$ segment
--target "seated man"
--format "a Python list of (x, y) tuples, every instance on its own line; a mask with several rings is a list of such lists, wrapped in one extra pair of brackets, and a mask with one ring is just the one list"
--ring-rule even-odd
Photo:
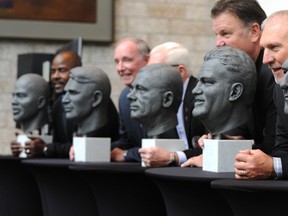
[[(38, 74), (29, 73), (21, 76), (17, 79), (13, 92), (12, 105), (13, 113), (13, 117), (15, 121), (20, 125), (22, 132), (28, 135), (47, 135), (48, 131), (48, 115), (49, 93), (49, 86), (47, 82)], [(18, 156), (22, 150), (23, 147), (15, 140), (11, 144), (11, 148), (13, 156)], [(30, 149), (26, 144), (25, 151), (30, 154)]]
[[(182, 97), (183, 87), (181, 76), (176, 68), (166, 64), (162, 64), (152, 64), (141, 68), (132, 84), (132, 90), (127, 96), (130, 101), (131, 117), (140, 123), (147, 131), (148, 138), (164, 138), (179, 139), (176, 127), (178, 123), (177, 116), (178, 109), (180, 105)], [(146, 159), (142, 157), (144, 164)]]
[(239, 151), (235, 158), (236, 159), (235, 166), (235, 179), (288, 179), (288, 130), (287, 99), (286, 101), (288, 83), (287, 82), (287, 69), (284, 62), (288, 57), (288, 48), (287, 50), (288, 38), (287, 36), (288, 32), (287, 26), (288, 14), (288, 10), (282, 10), (272, 13), (262, 24), (262, 36), (260, 42), (261, 46), (265, 49), (263, 59), (263, 63), (268, 65), (274, 77), (275, 81), (278, 85), (275, 86), (273, 98), (277, 109), (276, 138), (276, 142), (273, 150), (271, 154), (267, 154), (260, 150), (247, 150)]
[[(70, 77), (64, 89), (66, 92), (62, 100), (66, 114), (66, 119), (71, 119), (76, 121), (78, 129), (77, 135), (78, 134), (89, 137), (110, 137), (112, 141), (118, 138), (118, 130), (115, 134), (115, 124), (118, 128), (119, 121), (118, 116), (113, 116), (113, 112), (109, 109), (111, 101), (110, 99), (111, 87), (110, 80), (105, 72), (98, 68), (76, 67), (71, 70)], [(74, 158), (73, 148), (70, 149), (70, 159), (73, 160)]]
[[(254, 98), (257, 75), (255, 65), (253, 61), (249, 55), (240, 49), (225, 46), (215, 48), (206, 54), (204, 61), (197, 76), (198, 82), (192, 93), (195, 97), (195, 107), (192, 112), (193, 116), (199, 118), (210, 134), (210, 136), (219, 139), (225, 137), (229, 139), (231, 137), (238, 138), (251, 139), (248, 134), (248, 128), (246, 124), (250, 116), (251, 106)], [(181, 166), (202, 166), (202, 155), (196, 157), (192, 157)]]

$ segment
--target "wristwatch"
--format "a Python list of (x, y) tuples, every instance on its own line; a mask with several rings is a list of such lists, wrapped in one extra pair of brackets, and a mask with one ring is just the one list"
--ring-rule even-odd
[(175, 153), (174, 152), (170, 152), (169, 163), (170, 164), (176, 163), (175, 162)]
[(123, 154), (124, 160), (127, 155), (127, 151), (124, 151)]
[(46, 154), (48, 147), (46, 145), (43, 149), (43, 153)]

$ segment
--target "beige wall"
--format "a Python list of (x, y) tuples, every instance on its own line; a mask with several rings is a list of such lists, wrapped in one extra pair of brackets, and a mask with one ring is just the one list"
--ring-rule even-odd
[[(168, 41), (174, 41), (179, 42), (188, 47), (191, 54), (191, 63), (194, 69), (192, 73), (197, 73), (205, 53), (214, 46), (214, 41), (209, 14), (215, 0), (115, 0), (115, 40), (128, 36), (135, 36), (146, 40), (152, 47), (160, 43)], [(17, 73), (17, 55), (27, 53), (54, 53), (63, 43), (52, 41), (41, 41), (0, 39), (0, 142), (0, 154), (10, 154), (10, 141), (15, 138), (15, 124), (12, 117), (11, 108), (12, 89), (16, 79)], [(101, 45), (84, 40), (83, 53), (83, 63), (86, 65), (95, 65), (105, 70), (108, 74), (111, 80), (112, 86), (112, 98), (118, 106), (118, 97), (120, 92), (124, 86), (120, 81), (114, 67), (113, 56), (113, 52), (114, 44), (108, 45)]]

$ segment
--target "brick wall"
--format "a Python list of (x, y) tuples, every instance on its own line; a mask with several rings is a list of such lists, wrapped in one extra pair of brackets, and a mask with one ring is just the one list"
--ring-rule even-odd
[[(173, 41), (180, 42), (188, 48), (191, 54), (191, 63), (194, 69), (192, 73), (196, 74), (201, 64), (204, 54), (214, 46), (214, 37), (211, 29), (210, 10), (216, 0), (115, 0), (115, 41), (126, 36), (135, 36), (146, 40), (152, 47), (158, 44), (168, 41)], [(27, 53), (53, 53), (64, 44), (56, 41), (41, 41), (0, 39), (0, 154), (10, 154), (10, 141), (15, 138), (15, 124), (12, 117), (11, 106), (12, 91), (17, 75), (17, 55)], [(84, 40), (83, 53), (83, 61), (84, 65), (95, 65), (105, 70), (110, 78), (112, 86), (112, 97), (115, 103), (118, 104), (118, 96), (123, 87), (115, 70), (113, 59), (113, 54), (114, 44), (108, 45), (101, 45)]]

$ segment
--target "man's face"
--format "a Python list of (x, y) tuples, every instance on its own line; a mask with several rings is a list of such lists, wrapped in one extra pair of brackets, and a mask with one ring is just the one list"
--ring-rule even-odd
[(72, 69), (73, 65), (73, 63), (70, 55), (66, 53), (62, 53), (62, 54), (57, 55), (53, 60), (51, 68), (51, 77), (50, 77), (52, 85), (56, 94), (61, 94), (64, 90), (64, 88), (66, 84), (68, 81), (70, 74), (70, 70)]
[(288, 29), (286, 28), (282, 28), (287, 26), (287, 21), (282, 17), (275, 17), (274, 19), (269, 21), (263, 31), (262, 36), (260, 41), (260, 45), (266, 50), (264, 50), (263, 63), (268, 65), (272, 71), (274, 76), (275, 80), (276, 83), (280, 84), (284, 76), (284, 73), (281, 67), (284, 62), (288, 57)]
[(74, 79), (69, 79), (68, 83), (66, 84), (65, 89), (66, 92), (62, 100), (66, 114), (66, 118), (69, 119), (73, 119), (82, 120), (87, 118), (93, 110), (92, 104), (93, 100), (93, 92), (94, 88), (92, 84), (88, 83), (79, 83), (73, 80)]
[(202, 66), (197, 76), (199, 81), (191, 93), (195, 96), (195, 107), (192, 112), (193, 116), (202, 119), (215, 120), (222, 117), (220, 116), (228, 114), (225, 112), (229, 107), (229, 100), (231, 83), (230, 85), (225, 78), (225, 73), (227, 77), (227, 70), (218, 60), (214, 59), (213, 60), (205, 61)]
[(247, 53), (253, 58), (253, 54), (255, 51), (255, 47), (252, 42), (251, 40), (251, 36), (250, 32), (248, 28), (244, 26), (243, 22), (237, 17), (229, 13), (224, 12), (216, 17), (212, 20), (212, 27), (214, 34), (215, 32), (216, 40), (216, 46), (230, 46), (235, 48), (239, 48)]
[(118, 73), (123, 83), (128, 86), (132, 83), (135, 78), (136, 75), (141, 68), (146, 65), (148, 61), (148, 57), (144, 57), (140, 52), (135, 43), (131, 41), (122, 41), (116, 48), (114, 54), (114, 59), (116, 66), (117, 73)]
[(17, 81), (15, 87), (13, 91), (12, 107), (13, 113), (13, 117), (16, 122), (24, 122), (33, 118), (37, 115), (38, 111), (38, 102), (37, 104), (38, 97), (37, 92), (30, 87), (28, 81), (23, 79)]
[(128, 98), (130, 101), (131, 114), (131, 118), (139, 119), (141, 121), (148, 121), (155, 118), (155, 116), (159, 115), (159, 112), (161, 112), (162, 106), (162, 91), (158, 88), (154, 86), (154, 82), (161, 82), (156, 80), (151, 79), (149, 73), (143, 72), (144, 73), (139, 73), (132, 84), (133, 90), (128, 94)]

